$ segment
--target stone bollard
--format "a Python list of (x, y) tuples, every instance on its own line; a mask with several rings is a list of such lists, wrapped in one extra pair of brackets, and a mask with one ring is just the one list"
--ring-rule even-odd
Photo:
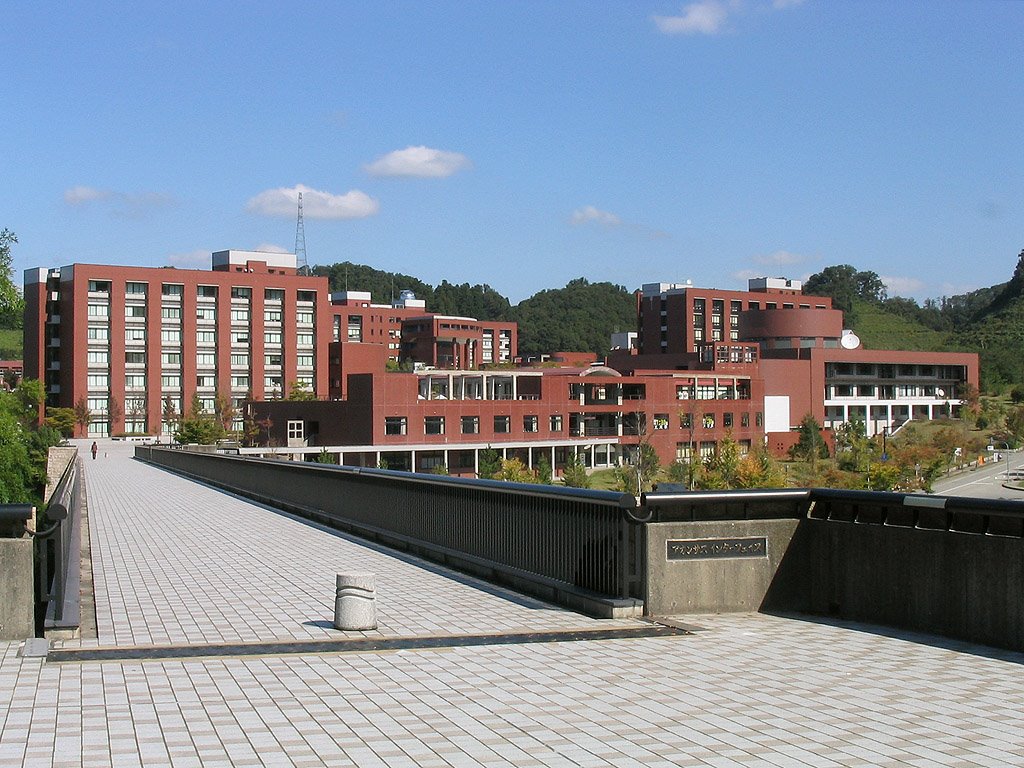
[(337, 575), (334, 627), (343, 630), (370, 630), (377, 628), (376, 613), (375, 573), (347, 573)]

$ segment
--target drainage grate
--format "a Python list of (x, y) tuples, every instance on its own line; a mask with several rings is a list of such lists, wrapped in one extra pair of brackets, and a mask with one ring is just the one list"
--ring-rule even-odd
[(234, 657), (306, 654), (385, 652), (403, 650), (441, 649), (490, 645), (526, 644), (668, 637), (690, 635), (690, 630), (657, 624), (647, 626), (591, 630), (574, 630), (532, 633), (489, 634), (378, 639), (368, 638), (315, 641), (289, 641), (243, 644), (211, 644), (203, 645), (89, 648), (77, 649), (51, 649), (47, 657), (48, 663), (80, 663), (84, 662), (173, 660), (218, 657)]

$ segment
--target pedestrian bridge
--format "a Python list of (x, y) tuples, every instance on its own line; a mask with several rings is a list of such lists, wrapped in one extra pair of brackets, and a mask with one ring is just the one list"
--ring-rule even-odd
[[(838, 570), (860, 567), (855, 558), (833, 560), (829, 571), (805, 571), (793, 545), (808, 535), (815, 557), (832, 557), (846, 533), (805, 533), (802, 528), (936, 536), (941, 547), (932, 570), (900, 572), (907, 582), (926, 581), (932, 572), (966, 556), (947, 537), (1016, 544), (1002, 517), (888, 500), (884, 520), (877, 505), (780, 496), (769, 502), (736, 498), (682, 505), (672, 499), (631, 509), (603, 499), (596, 506), (636, 537), (602, 543), (607, 528), (573, 502), (560, 501), (588, 535), (563, 565), (550, 555), (549, 592), (643, 608), (647, 615), (596, 619), (505, 584), (528, 573), (526, 556), (487, 582), (479, 555), (443, 551), (461, 571), (427, 559), (381, 525), (380, 543), (201, 481), (135, 459), (131, 446), (101, 441), (98, 458), (86, 460), (83, 589), (95, 606), (80, 638), (53, 639), (45, 656), (21, 642), (0, 643), (0, 765), (132, 765), (475, 766), (1023, 765), (1024, 694), (1019, 683), (1023, 653), (840, 616), (849, 609)], [(802, 595), (833, 595), (821, 613), (741, 612), (656, 614), (649, 553), (684, 583), (715, 564), (766, 573), (759, 588), (773, 601), (797, 575), (812, 576)], [(332, 626), (335, 573), (364, 570), (377, 574), (378, 627), (368, 631), (341, 631)], [(313, 510), (327, 519), (350, 497), (367, 509), (401, 511), (382, 491), (336, 488), (313, 466), (323, 504)], [(965, 572), (973, 582), (943, 585), (952, 603), (961, 589), (1005, 591), (1004, 569), (983, 564)], [(457, 484), (416, 491), (431, 504), (418, 512), (428, 518), (463, 491)], [(575, 561), (614, 562), (624, 572), (610, 593), (600, 591), (602, 578)], [(882, 600), (891, 600), (906, 584), (861, 573)], [(492, 537), (496, 562), (523, 544), (477, 533), (481, 547)], [(274, 490), (298, 482), (259, 464)], [(502, 503), (477, 500), (483, 518), (499, 513)], [(693, 590), (668, 599), (699, 604)], [(747, 588), (725, 595), (732, 600), (758, 593)], [(871, 556), (867, 539), (858, 554)]]

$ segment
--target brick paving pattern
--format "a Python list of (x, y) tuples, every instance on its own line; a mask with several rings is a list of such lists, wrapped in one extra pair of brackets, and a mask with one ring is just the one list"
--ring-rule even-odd
[[(66, 663), (18, 657), (19, 643), (0, 644), (0, 766), (763, 766), (1024, 766), (1024, 655), (856, 625), (759, 615), (682, 617), (707, 629), (688, 636), (359, 653)], [(382, 637), (609, 626), (382, 550), (130, 461), (125, 446), (108, 443), (87, 469), (100, 638), (95, 641), (67, 641), (65, 647), (325, 639), (343, 635), (329, 627), (333, 609), (333, 572), (345, 568), (377, 572)]]

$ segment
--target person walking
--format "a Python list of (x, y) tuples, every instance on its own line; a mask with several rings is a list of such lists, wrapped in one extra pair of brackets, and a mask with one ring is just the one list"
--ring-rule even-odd
[(93, 460), (95, 460), (97, 456), (98, 450), (98, 446), (96, 442), (95, 441), (92, 443), (91, 450)]

